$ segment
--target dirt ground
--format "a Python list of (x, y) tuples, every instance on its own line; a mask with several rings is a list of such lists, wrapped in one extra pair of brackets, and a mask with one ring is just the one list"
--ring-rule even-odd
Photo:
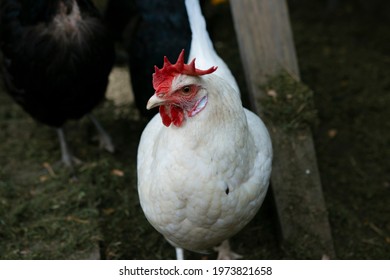
[[(174, 250), (147, 222), (140, 208), (136, 188), (135, 160), (139, 136), (146, 122), (140, 117), (133, 106), (127, 78), (127, 69), (118, 67), (111, 78), (110, 99), (93, 112), (111, 134), (118, 150), (113, 155), (99, 150), (93, 126), (87, 119), (66, 124), (67, 137), (74, 153), (84, 161), (78, 168), (78, 181), (69, 180), (69, 173), (55, 163), (61, 158), (55, 131), (35, 122), (16, 105), (0, 86), (0, 259), (174, 259)], [(390, 32), (389, 3), (379, 0), (367, 4), (363, 1), (330, 1), (289, 0), (290, 15), (302, 80), (313, 90), (319, 123), (312, 127), (325, 200), (327, 205), (337, 259), (390, 259), (390, 109)], [(233, 248), (247, 259), (289, 259), (304, 258), (304, 253), (297, 254), (288, 251), (280, 245), (272, 201), (269, 196), (253, 221), (232, 239)], [(229, 9), (226, 3), (208, 9), (206, 15), (217, 50), (228, 63), (244, 92), (245, 84)], [(188, 259), (214, 259), (216, 254), (204, 255), (185, 253)]]
[(320, 172), (337, 256), (342, 259), (390, 259), (390, 113), (388, 109), (390, 102), (390, 20), (389, 16), (390, 6), (386, 1), (373, 1), (369, 3), (362, 1), (315, 1), (323, 4), (297, 0), (290, 2), (291, 17), (297, 51), (303, 80), (313, 91), (320, 122), (318, 126), (313, 128)]

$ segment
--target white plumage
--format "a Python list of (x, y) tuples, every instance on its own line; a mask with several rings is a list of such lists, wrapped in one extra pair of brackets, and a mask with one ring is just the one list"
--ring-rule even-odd
[[(255, 216), (263, 201), (268, 187), (271, 169), (272, 155), (272, 148), (268, 131), (258, 116), (242, 107), (240, 97), (232, 85), (232, 79), (228, 82), (220, 76), (224, 72), (220, 70), (227, 66), (218, 64), (218, 70), (213, 69), (201, 74), (174, 71), (168, 75), (160, 74), (173, 65), (165, 61), (163, 69), (157, 69), (154, 77), (155, 95), (148, 101), (148, 109), (160, 105), (160, 113), (151, 120), (143, 132), (139, 143), (137, 168), (138, 176), (138, 189), (141, 206), (148, 220), (173, 246), (199, 252), (205, 252), (238, 232)], [(201, 68), (198, 63), (204, 60), (196, 56), (197, 68)], [(188, 8), (188, 3), (198, 1), (185, 0)], [(202, 65), (207, 68), (214, 65)], [(180, 65), (180, 59), (175, 65)]]

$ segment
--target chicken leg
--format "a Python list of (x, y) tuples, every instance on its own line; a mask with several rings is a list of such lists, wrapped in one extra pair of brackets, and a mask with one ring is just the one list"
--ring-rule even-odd
[(111, 153), (114, 153), (115, 149), (115, 148), (112, 142), (111, 138), (98, 121), (92, 114), (87, 115), (95, 126), (98, 132), (99, 136), (100, 148), (104, 148), (105, 149)]
[(62, 163), (67, 167), (70, 168), (73, 175), (74, 178), (75, 176), (74, 164), (78, 164), (82, 162), (81, 161), (73, 156), (66, 141), (66, 140), (63, 128), (61, 127), (62, 128), (57, 128), (57, 132), (59, 139), (62, 157), (61, 158)]
[(176, 247), (175, 246), (176, 254), (176, 259), (179, 260), (184, 260), (184, 250), (182, 248)]

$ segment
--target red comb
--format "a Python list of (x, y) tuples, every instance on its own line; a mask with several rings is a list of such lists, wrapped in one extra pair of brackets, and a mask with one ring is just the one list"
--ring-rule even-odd
[(184, 64), (184, 48), (180, 54), (175, 64), (171, 64), (171, 63), (165, 55), (164, 58), (164, 63), (162, 68), (160, 69), (155, 65), (155, 72), (153, 75), (153, 86), (156, 91), (156, 93), (168, 91), (171, 85), (173, 78), (178, 74), (184, 74), (194, 76), (198, 76), (213, 73), (218, 67), (214, 66), (206, 70), (200, 70), (195, 67), (195, 58), (188, 64)]

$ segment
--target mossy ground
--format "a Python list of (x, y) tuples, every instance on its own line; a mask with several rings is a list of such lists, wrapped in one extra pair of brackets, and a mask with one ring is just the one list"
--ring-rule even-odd
[(313, 92), (305, 85), (284, 71), (281, 71), (280, 73), (270, 79), (267, 84), (260, 87), (263, 92), (265, 92), (265, 97), (261, 101), (263, 114), (276, 125), (287, 131), (296, 131), (300, 129), (311, 127), (317, 124), (318, 120), (313, 98)]
[(307, 1), (298, 0), (290, 2), (292, 24), (301, 71), (302, 79), (314, 91), (314, 100), (320, 123), (313, 127), (314, 137), (325, 198), (328, 208), (333, 237), (337, 256), (342, 259), (388, 259), (390, 255), (390, 148), (390, 112), (388, 108), (390, 101), (390, 56), (389, 3), (385, 1), (373, 1), (369, 3), (362, 1), (338, 1), (338, 5), (334, 7), (326, 6), (326, 1)]

